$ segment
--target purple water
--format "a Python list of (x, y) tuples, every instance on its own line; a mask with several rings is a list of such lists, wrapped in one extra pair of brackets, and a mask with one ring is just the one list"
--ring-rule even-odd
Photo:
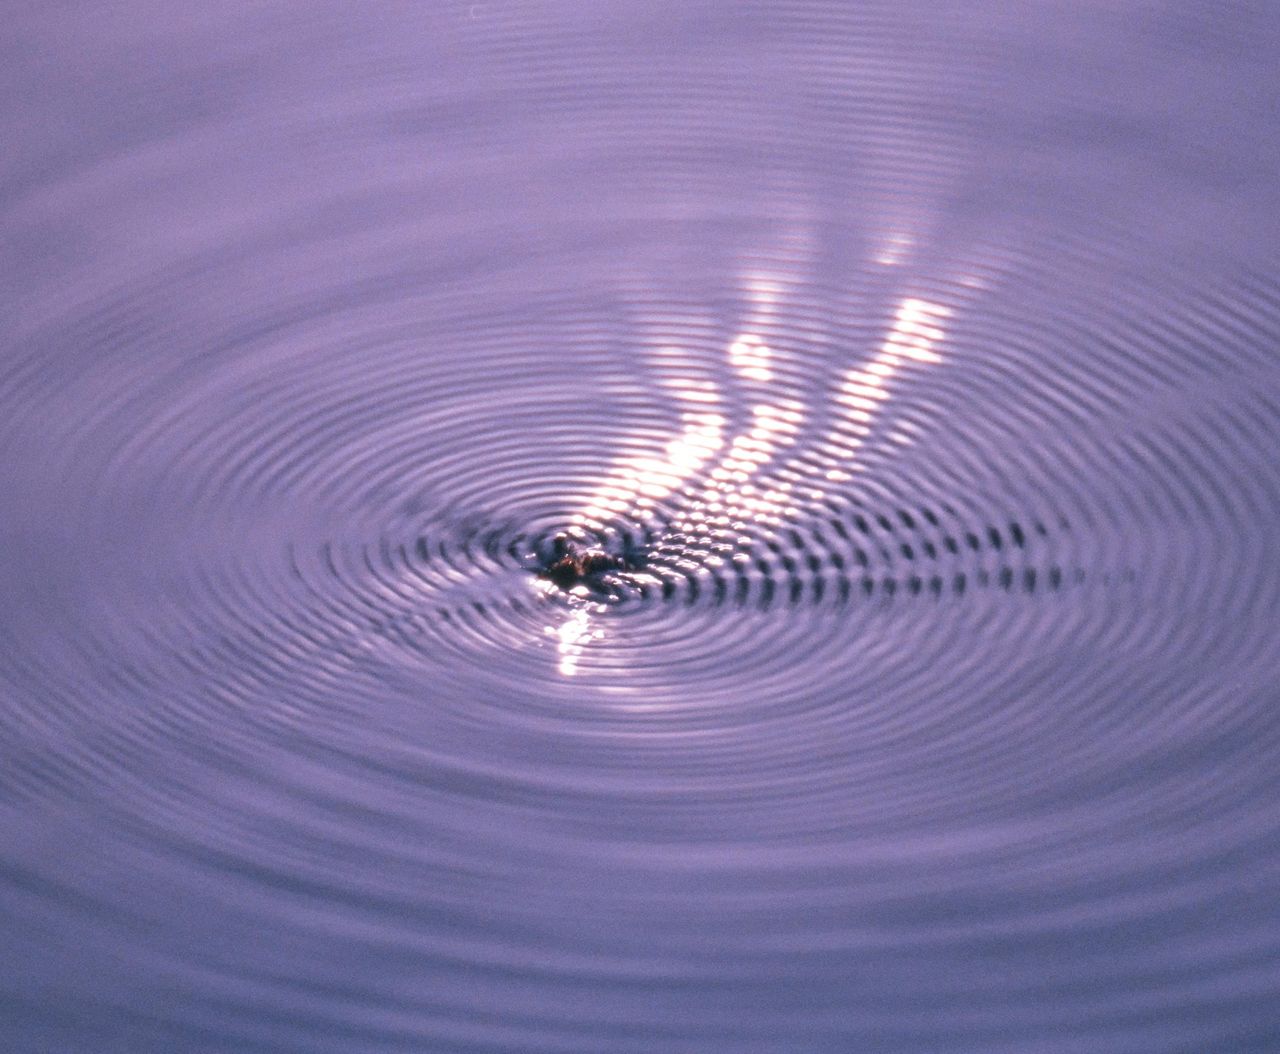
[[(545, 2), (74, 4), (11, 2), (0, 36), (0, 1042), (5, 1053), (389, 1052), (1158, 1054), (1280, 1051), (1280, 252), (1280, 17), (1260, 3)], [(576, 553), (610, 553), (606, 572), (548, 577), (562, 531)]]

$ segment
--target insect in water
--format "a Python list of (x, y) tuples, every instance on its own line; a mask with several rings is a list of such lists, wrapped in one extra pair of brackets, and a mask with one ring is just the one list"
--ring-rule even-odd
[(644, 555), (630, 545), (625, 545), (621, 553), (610, 552), (586, 538), (563, 532), (556, 535), (552, 541), (550, 552), (539, 568), (538, 575), (565, 590), (583, 587), (592, 592), (608, 591), (608, 575), (638, 571), (645, 563)]

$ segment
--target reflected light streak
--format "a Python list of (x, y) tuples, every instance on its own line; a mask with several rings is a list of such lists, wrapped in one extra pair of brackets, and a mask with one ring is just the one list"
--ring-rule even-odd
[(909, 235), (901, 232), (891, 234), (886, 238), (874, 257), (875, 262), (883, 266), (893, 266), (902, 262), (914, 246), (914, 239)]
[[(740, 547), (750, 542), (747, 525), (777, 527), (794, 511), (795, 495), (789, 473), (807, 476), (813, 467), (783, 464), (767, 477), (764, 470), (775, 462), (781, 450), (795, 443), (807, 407), (796, 399), (776, 398), (753, 404), (745, 427), (729, 439), (721, 392), (713, 381), (677, 374), (661, 381), (680, 408), (680, 430), (659, 453), (621, 459), (574, 520), (578, 526), (603, 532), (615, 517), (642, 517), (677, 490), (689, 497), (673, 524), (672, 566), (691, 574), (726, 561), (746, 558)], [(894, 380), (908, 367), (941, 363), (938, 347), (945, 337), (943, 323), (951, 309), (921, 297), (902, 298), (885, 338), (870, 359), (845, 372), (834, 397), (844, 416), (829, 441), (840, 455), (838, 463), (828, 463), (821, 475), (830, 482), (847, 482), (856, 468), (856, 451), (890, 397)], [(591, 616), (606, 605), (589, 602), (583, 589), (578, 603), (560, 626), (546, 628), (558, 640), (560, 674), (574, 676), (584, 647), (602, 634), (591, 626)], [(743, 380), (762, 385), (773, 381), (772, 351), (760, 336), (746, 331), (727, 345), (728, 362)], [(755, 287), (764, 313), (772, 313), (775, 289), (760, 281)], [(663, 348), (660, 353), (679, 361), (679, 349)], [(809, 487), (802, 492), (820, 500), (823, 491)], [(700, 483), (690, 494), (686, 488), (694, 478)], [(654, 577), (640, 572), (636, 580)]]
[(952, 313), (948, 307), (919, 298), (909, 297), (901, 301), (887, 335), (874, 356), (868, 361), (846, 372), (834, 400), (845, 407), (845, 420), (840, 441), (851, 457), (869, 431), (875, 416), (890, 397), (891, 382), (905, 366), (913, 364), (936, 364), (943, 360), (936, 348), (946, 335), (940, 323)]
[(720, 393), (713, 383), (685, 377), (672, 377), (664, 382), (682, 408), (680, 433), (668, 443), (661, 454), (624, 458), (614, 466), (608, 478), (589, 499), (583, 510), (573, 518), (576, 525), (601, 532), (615, 515), (639, 515), (677, 489), (702, 468), (723, 447), (726, 418), (716, 407), (720, 400)]
[(747, 334), (732, 342), (729, 348), (729, 361), (745, 379), (763, 382), (770, 382), (775, 375), (770, 367), (771, 349), (758, 337)]
[[(556, 648), (558, 655), (558, 672), (563, 676), (574, 676), (578, 671), (579, 661), (588, 643), (603, 638), (603, 629), (592, 627), (591, 616), (605, 609), (602, 603), (587, 601), (588, 591), (582, 587), (575, 587), (570, 593), (579, 605), (570, 609), (559, 625), (544, 625), (544, 633), (556, 641)], [(545, 596), (558, 592), (557, 588), (549, 582), (537, 580), (533, 588)]]

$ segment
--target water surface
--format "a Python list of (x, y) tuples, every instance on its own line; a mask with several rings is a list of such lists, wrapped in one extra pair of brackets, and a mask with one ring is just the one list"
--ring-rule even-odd
[[(583, 1052), (1052, 1052), (1258, 1052), (1280, 1050), (1279, 465), (1280, 22), (1265, 3), (509, 2), (185, 6), (133, 0), (126, 5), (16, 3), (0, 33), (0, 318), (0, 1047), (17, 1052)], [(540, 576), (562, 531), (626, 564), (579, 584)]]

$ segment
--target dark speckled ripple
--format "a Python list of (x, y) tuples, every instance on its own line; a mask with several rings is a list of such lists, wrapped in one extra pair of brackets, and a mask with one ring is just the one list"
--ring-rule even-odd
[(0, 1050), (37, 1054), (1269, 1054), (1280, 1048), (1280, 15), (1266, 2), (710, 2), (62, 3), (15, 0), (0, 27), (0, 893)]

